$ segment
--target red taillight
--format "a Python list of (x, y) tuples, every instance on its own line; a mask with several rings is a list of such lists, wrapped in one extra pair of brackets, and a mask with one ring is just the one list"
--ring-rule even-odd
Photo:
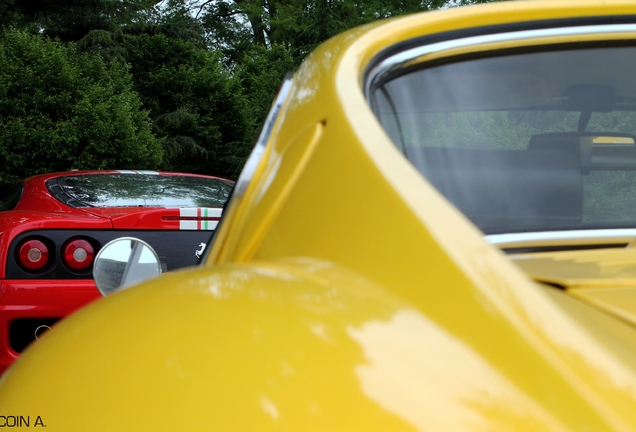
[(42, 268), (47, 264), (49, 256), (49, 251), (45, 244), (38, 240), (28, 240), (19, 248), (19, 260), (21, 265), (30, 270), (37, 270)]
[(88, 241), (80, 239), (72, 240), (63, 247), (62, 255), (65, 264), (73, 270), (85, 270), (92, 265), (94, 257), (94, 249)]

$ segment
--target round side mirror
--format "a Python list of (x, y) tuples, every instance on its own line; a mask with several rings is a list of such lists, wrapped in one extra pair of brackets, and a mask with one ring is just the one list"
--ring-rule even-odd
[(162, 269), (158, 255), (150, 245), (143, 241), (132, 237), (123, 237), (111, 241), (100, 250), (95, 259), (93, 270), (94, 281), (100, 293), (104, 296), (151, 278), (161, 275)]

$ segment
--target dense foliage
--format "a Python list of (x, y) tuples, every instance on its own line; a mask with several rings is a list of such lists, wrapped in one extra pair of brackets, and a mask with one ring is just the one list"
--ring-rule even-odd
[(180, 39), (173, 39), (162, 33), (131, 36), (125, 39), (126, 59), (133, 72), (135, 86), (141, 97), (145, 108), (150, 110), (155, 135), (163, 139), (165, 154), (163, 168), (177, 171), (219, 174), (232, 177), (239, 173), (244, 157), (250, 152), (247, 144), (250, 140), (245, 98), (237, 80), (232, 78), (222, 67), (216, 52), (198, 49), (194, 43)]
[(141, 109), (141, 100), (132, 87), (131, 77), (126, 66), (116, 63), (107, 63), (99, 57), (77, 53), (74, 47), (16, 30), (11, 30), (4, 33), (0, 47), (0, 154), (3, 168), (0, 172), (0, 183), (11, 183), (31, 174), (70, 169), (123, 167), (132, 168), (140, 166), (155, 168), (160, 165), (162, 154), (161, 141), (151, 133), (150, 121), (146, 112)]
[(74, 168), (109, 168), (166, 169), (210, 174), (236, 178), (251, 148), (278, 86), (286, 73), (294, 70), (312, 49), (327, 38), (362, 23), (406, 13), (492, 0), (172, 0), (0, 0), (0, 155), (3, 165), (0, 175), (0, 187), (33, 173)]

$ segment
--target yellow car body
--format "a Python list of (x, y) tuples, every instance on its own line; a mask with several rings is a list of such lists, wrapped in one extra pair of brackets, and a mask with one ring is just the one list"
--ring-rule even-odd
[[(283, 86), (201, 266), (171, 273), (97, 301), (63, 321), (27, 350), (0, 380), (0, 427), (47, 427), (47, 431), (177, 431), (295, 431), (636, 430), (636, 250), (626, 247), (599, 248), (605, 243), (631, 243), (632, 235), (611, 233), (584, 240), (596, 248), (571, 248), (583, 240), (573, 239), (566, 250), (506, 254), (449, 202), (399, 151), (373, 112), (365, 95), (369, 75), (380, 53), (401, 51), (412, 41), (436, 41), (534, 28), (571, 27), (577, 22), (636, 23), (636, 4), (632, 1), (549, 1), (508, 2), (457, 8), (393, 19), (354, 29), (321, 45)], [(515, 39), (474, 40), (472, 44), (446, 47), (411, 60), (424, 65), (455, 56), (478, 58), (502, 50), (531, 50), (540, 45), (622, 40), (636, 45), (636, 27), (601, 33), (522, 35)], [(504, 242), (506, 248), (532, 248), (532, 241)], [(560, 244), (561, 239), (542, 238), (541, 247)]]

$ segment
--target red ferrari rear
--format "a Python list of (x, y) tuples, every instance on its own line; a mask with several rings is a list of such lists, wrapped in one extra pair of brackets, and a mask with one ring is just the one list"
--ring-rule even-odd
[(159, 254), (164, 272), (196, 264), (218, 222), (234, 183), (221, 178), (188, 174), (145, 171), (74, 171), (35, 176), (0, 197), (0, 374), (35, 339), (58, 320), (100, 296), (92, 280), (93, 259), (101, 247), (113, 239), (122, 236), (133, 236), (148, 242)]

